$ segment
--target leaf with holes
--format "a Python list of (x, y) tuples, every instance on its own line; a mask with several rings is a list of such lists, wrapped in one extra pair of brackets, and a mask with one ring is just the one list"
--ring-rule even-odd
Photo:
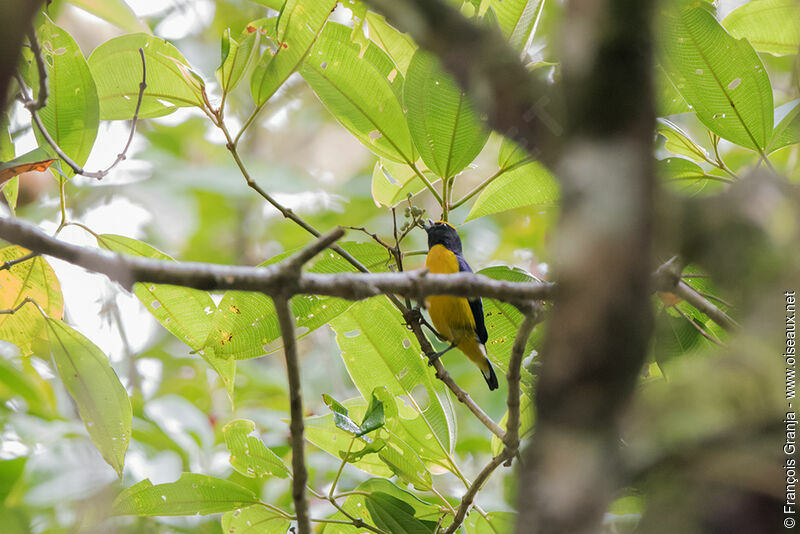
[(729, 14), (721, 23), (734, 38), (746, 38), (757, 51), (768, 53), (778, 56), (797, 54), (800, 47), (800, 4), (795, 0), (753, 0), (742, 5)]
[(328, 22), (300, 71), (319, 98), (337, 120), (368, 148), (379, 156), (400, 162), (413, 163), (417, 158), (400, 100), (404, 78), (387, 54), (372, 42), (363, 49), (350, 40), (351, 30), (348, 26)]
[(263, 105), (300, 65), (308, 54), (336, 3), (331, 0), (287, 0), (276, 21), (274, 32), (267, 31), (275, 46), (274, 50), (266, 50), (256, 65), (250, 81), (251, 94), (257, 106)]
[(544, 5), (545, 0), (490, 0), (489, 5), (495, 15), (501, 31), (514, 49), (518, 51), (523, 51), (528, 43), (532, 38)]
[(170, 114), (179, 107), (203, 106), (202, 79), (192, 71), (183, 55), (171, 44), (164, 40), (147, 34), (138, 33), (124, 35), (107, 41), (96, 48), (89, 57), (88, 63), (95, 81), (100, 102), (100, 118), (106, 120), (122, 119), (127, 120), (131, 119), (136, 108), (142, 76), (142, 64), (139, 48), (144, 50), (147, 75), (147, 85), (139, 112), (139, 118), (153, 118)]
[[(217, 356), (244, 359), (259, 357), (273, 352), (282, 346), (277, 316), (272, 300), (263, 294), (251, 292), (227, 291), (223, 297), (212, 319), (212, 325), (203, 344), (205, 348), (211, 349)], [(296, 319), (298, 336), (302, 337), (324, 325), (351, 306), (353, 302), (331, 297), (321, 297), (310, 295), (298, 295), (291, 299), (292, 309)], [(375, 243), (344, 242), (339, 245), (372, 271), (386, 271), (389, 257), (385, 249)], [(307, 271), (321, 273), (356, 272), (355, 268), (335, 252), (327, 250), (308, 263)], [(297, 248), (275, 256), (259, 265), (264, 266), (277, 263), (301, 249)]]
[(223, 532), (227, 534), (286, 534), (292, 522), (284, 516), (266, 508), (260, 505), (255, 505), (238, 510), (230, 511), (223, 514), (221, 521), (221, 527)]
[(663, 67), (688, 104), (692, 106), (701, 122), (719, 136), (739, 145), (756, 150), (764, 149), (771, 135), (773, 122), (773, 100), (770, 82), (761, 60), (748, 42), (731, 37), (708, 11), (702, 8), (695, 8), (668, 14), (664, 19), (663, 52)]
[(255, 422), (245, 419), (237, 419), (227, 424), (223, 429), (223, 434), (226, 445), (231, 454), (230, 463), (235, 470), (245, 476), (256, 478), (270, 475), (285, 478), (289, 476), (289, 471), (278, 456), (268, 448), (264, 444), (257, 436), (250, 435), (255, 431)]
[(131, 437), (132, 409), (128, 395), (111, 366), (107, 357), (92, 342), (60, 320), (49, 317), (46, 321), (52, 355), (64, 386), (77, 405), (78, 411), (93, 442), (104, 458), (121, 478), (125, 454)]
[(455, 176), (474, 160), (488, 139), (489, 131), (471, 100), (450, 74), (446, 73), (437, 57), (428, 51), (417, 50), (410, 64), (404, 87), (403, 100), (408, 113), (408, 126), (415, 145), (428, 168), (443, 179)]
[[(235, 359), (215, 353), (214, 347), (205, 347), (204, 343), (211, 331), (213, 314), (216, 308), (208, 292), (170, 285), (138, 283), (133, 286), (133, 293), (137, 296), (144, 306), (167, 330), (193, 350), (198, 352), (220, 376), (232, 399), (236, 366)], [(171, 257), (143, 242), (119, 235), (104, 234), (97, 236), (97, 242), (102, 248), (124, 254), (167, 261), (174, 261)]]
[[(45, 312), (50, 318), (59, 319), (63, 317), (64, 304), (59, 282), (54, 272), (45, 259), (39, 256), (12, 266), (8, 269), (0, 270), (0, 309), (13, 309), (27, 298), (33, 299)], [(34, 341), (42, 334), (46, 335), (45, 328), (46, 321), (33, 304), (26, 304), (14, 314), (0, 314), (0, 340), (11, 342), (17, 346), (23, 355), (32, 354)], [(19, 259), (31, 252), (17, 245), (0, 249), (0, 264)]]
[[(44, 22), (37, 30), (47, 70), (49, 93), (47, 105), (38, 112), (47, 131), (62, 151), (81, 167), (85, 163), (95, 142), (100, 118), (97, 88), (86, 59), (75, 41), (66, 30), (57, 26), (45, 17)], [(39, 85), (38, 73), (32, 54), (26, 53), (23, 59), (23, 76), (37, 97)], [(38, 128), (34, 128), (39, 145), (50, 147)]]
[(177, 482), (154, 485), (146, 479), (122, 491), (114, 501), (111, 512), (115, 515), (162, 516), (205, 515), (229, 511), (260, 503), (253, 492), (231, 481), (195, 473), (183, 473)]
[(431, 440), (436, 444), (438, 457), (450, 456), (454, 442), (454, 417), (446, 387), (435, 378), (416, 340), (404, 326), (402, 316), (385, 297), (377, 297), (356, 304), (331, 322), (345, 364), (354, 383), (364, 397), (369, 399), (377, 383), (385, 386), (390, 396), (400, 397), (420, 419), (426, 431), (419, 437)]

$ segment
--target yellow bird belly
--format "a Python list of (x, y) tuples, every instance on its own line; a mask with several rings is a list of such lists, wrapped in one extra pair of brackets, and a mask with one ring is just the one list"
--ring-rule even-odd
[[(475, 321), (467, 298), (440, 295), (427, 297), (426, 303), (432, 322), (437, 331), (458, 348), (483, 370), (487, 367), (486, 355), (485, 350), (477, 340), (475, 330)], [(426, 267), (430, 272), (440, 274), (450, 274), (459, 272), (458, 261), (454, 253), (441, 245), (435, 245), (429, 251), (426, 262)]]

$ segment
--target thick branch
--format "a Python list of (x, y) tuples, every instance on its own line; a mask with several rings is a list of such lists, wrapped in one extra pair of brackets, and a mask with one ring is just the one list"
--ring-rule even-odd
[(296, 342), (294, 318), (290, 306), (288, 296), (274, 298), (274, 303), (277, 313), (283, 341), (290, 400), (290, 423), (293, 477), (292, 482), (292, 492), (298, 529), (300, 534), (311, 534), (312, 530), (308, 510), (308, 505), (305, 492), (308, 477), (305, 464), (304, 447), (304, 432), (303, 409), (299, 365)]
[[(13, 218), (0, 218), (0, 238), (38, 253), (56, 257), (94, 272), (102, 273), (127, 288), (138, 282), (160, 283), (213, 291), (230, 290), (258, 291), (272, 296), (286, 294), (286, 280), (279, 264), (268, 267), (247, 267), (188, 262), (168, 262), (138, 257), (125, 256), (107, 251), (82, 247), (63, 242), (46, 235), (34, 226)], [(512, 302), (550, 298), (554, 285), (543, 283), (523, 283), (493, 280), (481, 275), (462, 273), (450, 275), (427, 274), (422, 270), (400, 273), (341, 273), (331, 274), (301, 273), (291, 288), (291, 294), (312, 294), (332, 296), (353, 300), (359, 300), (383, 294), (397, 294), (419, 299), (435, 294), (488, 297), (503, 301)]]

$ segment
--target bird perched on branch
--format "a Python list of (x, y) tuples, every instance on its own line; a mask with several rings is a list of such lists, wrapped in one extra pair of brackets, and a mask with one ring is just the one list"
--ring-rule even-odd
[[(479, 297), (468, 298), (441, 295), (428, 297), (425, 302), (434, 326), (442, 337), (451, 343), (446, 349), (429, 357), (430, 364), (453, 348), (457, 348), (473, 361), (480, 369), (491, 391), (499, 387), (496, 375), (486, 353), (485, 344), (489, 336), (485, 326), (482, 302)], [(447, 274), (472, 271), (462, 254), (462, 246), (460, 238), (455, 228), (447, 222), (441, 221), (434, 222), (429, 219), (423, 226), (427, 233), (429, 250), (427, 255), (426, 266), (431, 273)]]

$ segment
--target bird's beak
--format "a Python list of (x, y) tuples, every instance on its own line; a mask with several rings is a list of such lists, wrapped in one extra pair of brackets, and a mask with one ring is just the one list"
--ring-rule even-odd
[(423, 230), (424, 229), (427, 233), (431, 229), (433, 225), (433, 221), (429, 218), (422, 223)]

